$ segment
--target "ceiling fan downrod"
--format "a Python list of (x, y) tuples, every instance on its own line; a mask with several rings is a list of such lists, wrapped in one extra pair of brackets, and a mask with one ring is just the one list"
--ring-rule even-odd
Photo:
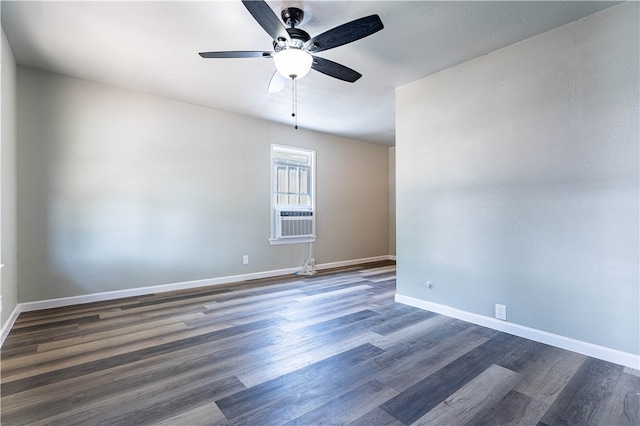
[(304, 17), (304, 13), (301, 9), (294, 7), (290, 7), (282, 10), (281, 15), (283, 22), (288, 25), (292, 28), (294, 28), (301, 23)]

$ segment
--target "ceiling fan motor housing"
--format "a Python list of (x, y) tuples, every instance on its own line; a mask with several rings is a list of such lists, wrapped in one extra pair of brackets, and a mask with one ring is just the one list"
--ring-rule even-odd
[(302, 48), (306, 42), (310, 39), (310, 35), (306, 32), (300, 29), (296, 28), (286, 28), (287, 32), (288, 32), (291, 39), (291, 43), (279, 43), (274, 42), (274, 49), (277, 51), (287, 47), (287, 44), (290, 47)]

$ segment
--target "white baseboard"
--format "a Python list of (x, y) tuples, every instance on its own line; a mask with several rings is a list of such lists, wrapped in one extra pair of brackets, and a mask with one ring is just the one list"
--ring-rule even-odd
[(461, 310), (444, 305), (407, 296), (396, 294), (395, 301), (404, 304), (451, 317), (482, 326), (567, 350), (635, 369), (640, 369), (640, 356), (559, 335), (496, 319)]
[(387, 260), (391, 260), (391, 256), (387, 255), (382, 255), (384, 256), (379, 256), (359, 259), (320, 264), (315, 266), (316, 270), (322, 270), (334, 268), (352, 266), (362, 264), (375, 262)]
[[(294, 274), (299, 271), (299, 267), (280, 269), (206, 279), (136, 288), (96, 293), (31, 302), (20, 303), (21, 312), (25, 312), (95, 302), (159, 293), (232, 283)], [(316, 269), (321, 270), (355, 265), (390, 259), (388, 255), (321, 264), (316, 265)]]
[(21, 312), (26, 312), (94, 302), (106, 301), (123, 298), (141, 296), (151, 294), (182, 290), (233, 283), (242, 281), (273, 277), (294, 274), (299, 268), (289, 268), (283, 269), (214, 278), (175, 283), (150, 286), (96, 293), (30, 302), (21, 303)]
[[(96, 293), (52, 299), (30, 302), (19, 303), (14, 310), (9, 320), (3, 325), (0, 337), (0, 348), (21, 311), (26, 312), (94, 302), (106, 301), (115, 299), (181, 290), (232, 283), (250, 280), (288, 275), (292, 275), (299, 271), (299, 267), (281, 269), (206, 279), (175, 283), (128, 289)], [(387, 255), (321, 264), (316, 265), (316, 270), (322, 270), (368, 263), (391, 259), (388, 255)]]

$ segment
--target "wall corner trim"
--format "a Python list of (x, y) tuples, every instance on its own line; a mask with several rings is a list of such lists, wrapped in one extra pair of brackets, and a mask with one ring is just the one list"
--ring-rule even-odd
[(1, 347), (10, 331), (18, 317), (22, 311), (19, 303), (13, 310), (11, 314), (2, 327), (0, 331), (0, 347)]
[(395, 298), (396, 302), (426, 310), (492, 329), (528, 339), (585, 355), (635, 369), (640, 369), (640, 356), (610, 348), (531, 328), (516, 324), (503, 321), (424, 300), (402, 295), (396, 293)]

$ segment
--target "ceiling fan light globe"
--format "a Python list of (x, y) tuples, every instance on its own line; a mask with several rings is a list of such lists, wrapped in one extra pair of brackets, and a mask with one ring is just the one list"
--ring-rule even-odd
[(311, 68), (313, 60), (311, 54), (304, 50), (296, 48), (287, 48), (276, 53), (274, 57), (275, 66), (279, 73), (286, 78), (294, 78), (299, 79), (305, 76)]

